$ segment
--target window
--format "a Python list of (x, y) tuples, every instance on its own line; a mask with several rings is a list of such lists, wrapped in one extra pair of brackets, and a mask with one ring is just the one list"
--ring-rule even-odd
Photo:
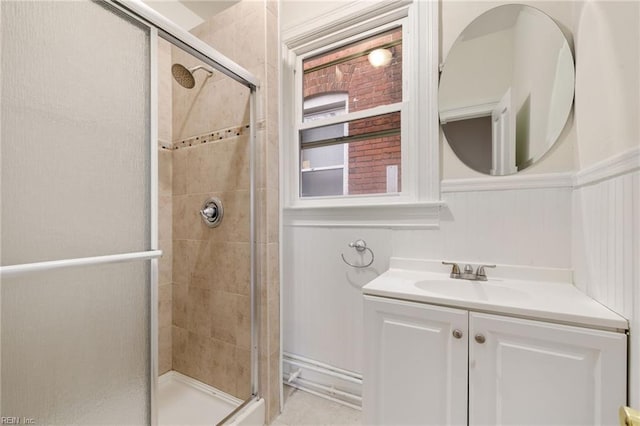
[[(358, 213), (353, 207), (375, 206), (430, 208), (438, 204), (439, 195), (437, 90), (438, 30), (438, 2), (353, 2), (349, 7), (340, 9), (283, 33), (284, 46), (287, 63), (283, 70), (283, 127), (289, 131), (284, 137), (283, 186), (285, 212), (319, 208), (326, 214), (332, 209), (350, 208), (349, 212)], [(376, 209), (391, 217), (393, 208)]]
[[(403, 81), (402, 76), (402, 25), (317, 55), (306, 58), (302, 61), (303, 120), (299, 130), (300, 156), (300, 197), (398, 193), (401, 187), (401, 118)], [(322, 159), (334, 162), (329, 165), (318, 161)], [(364, 117), (352, 121), (353, 116)]]

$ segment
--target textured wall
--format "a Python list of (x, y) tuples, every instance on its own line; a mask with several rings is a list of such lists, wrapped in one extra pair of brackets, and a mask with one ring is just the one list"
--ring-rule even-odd
[[(65, 260), (137, 252), (148, 250), (150, 221), (148, 216), (149, 196), (149, 31), (135, 21), (95, 2), (1, 2), (1, 101), (0, 226), (1, 266), (16, 265), (51, 260)], [(108, 264), (95, 264), (29, 272), (15, 276), (2, 275), (0, 289), (2, 301), (1, 353), (2, 398), (0, 423), (67, 424), (149, 424), (149, 261), (138, 260)]]

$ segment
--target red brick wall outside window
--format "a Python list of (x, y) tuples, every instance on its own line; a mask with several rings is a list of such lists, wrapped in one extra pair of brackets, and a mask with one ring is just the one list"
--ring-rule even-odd
[[(367, 54), (310, 72), (306, 70), (344, 58), (359, 52), (367, 52), (378, 47), (395, 42), (401, 42), (403, 29), (397, 28), (387, 32), (304, 61), (303, 95), (305, 100), (321, 95), (338, 92), (348, 93), (348, 113), (367, 109), (377, 106), (402, 102), (402, 45), (398, 44), (388, 48), (392, 53), (392, 60), (388, 65), (375, 68), (369, 63)], [(398, 165), (398, 191), (401, 190), (400, 174), (401, 156), (400, 134), (396, 135), (373, 138), (349, 143), (349, 159), (348, 163), (349, 183), (349, 195), (383, 193), (387, 192), (387, 165)], [(386, 129), (400, 129), (400, 112), (349, 122), (349, 135), (359, 135)]]

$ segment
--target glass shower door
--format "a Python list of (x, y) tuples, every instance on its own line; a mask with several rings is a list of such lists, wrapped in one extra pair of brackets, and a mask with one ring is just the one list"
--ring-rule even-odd
[(0, 13), (1, 42), (0, 239), (0, 416), (15, 418), (23, 424), (147, 424), (151, 422), (151, 285), (155, 269), (153, 196), (151, 135), (151, 56), (154, 48), (149, 28), (100, 2), (52, 1), (2, 1)]

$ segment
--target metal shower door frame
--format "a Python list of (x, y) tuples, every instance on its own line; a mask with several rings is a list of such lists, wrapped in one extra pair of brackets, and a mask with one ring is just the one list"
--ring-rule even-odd
[[(206, 64), (250, 89), (250, 118), (249, 122), (250, 164), (250, 291), (251, 315), (251, 396), (218, 424), (222, 424), (250, 402), (259, 398), (259, 367), (258, 346), (259, 342), (258, 311), (259, 305), (258, 301), (256, 257), (256, 198), (255, 181), (256, 123), (255, 119), (257, 90), (260, 82), (254, 75), (213, 48), (152, 9), (140, 0), (110, 0), (107, 4), (148, 26), (150, 30), (150, 147), (151, 157), (150, 161), (151, 223), (150, 250), (159, 254), (158, 241), (158, 160), (157, 149), (158, 127), (158, 36), (190, 54)], [(151, 425), (157, 425), (158, 347), (158, 257), (151, 259), (150, 320), (150, 412)]]
[(250, 89), (250, 132), (249, 136), (250, 152), (250, 258), (251, 265), (250, 284), (251, 316), (251, 397), (238, 408), (240, 408), (257, 398), (259, 393), (258, 331), (258, 298), (256, 268), (256, 211), (255, 166), (256, 125), (255, 118), (257, 78), (240, 66), (205, 43), (168, 20), (138, 0), (103, 0), (98, 2), (141, 23), (149, 29), (149, 77), (150, 89), (148, 98), (150, 119), (149, 126), (150, 167), (149, 198), (150, 226), (149, 249), (145, 251), (40, 262), (5, 266), (0, 266), (0, 277), (12, 277), (46, 271), (78, 267), (146, 260), (150, 261), (149, 354), (149, 393), (150, 421), (152, 425), (157, 425), (158, 335), (158, 260), (162, 253), (158, 247), (158, 153), (157, 149), (158, 127), (158, 36), (179, 47), (215, 69)]

